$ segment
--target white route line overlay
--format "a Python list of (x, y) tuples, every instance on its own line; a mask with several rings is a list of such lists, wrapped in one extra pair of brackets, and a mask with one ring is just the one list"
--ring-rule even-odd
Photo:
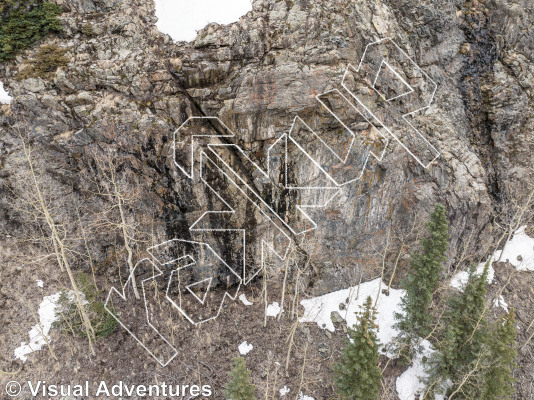
[[(177, 349), (152, 325), (148, 316), (148, 312), (145, 288), (144, 283), (162, 275), (162, 271), (149, 259), (141, 259), (135, 266), (128, 278), (123, 288), (121, 293), (114, 287), (111, 288), (106, 299), (104, 307), (130, 335), (163, 367), (167, 365), (175, 358), (178, 353)], [(145, 343), (136, 336), (115, 314), (109, 307), (109, 304), (113, 293), (119, 296), (121, 300), (127, 301), (126, 288), (130, 285), (135, 272), (140, 263), (145, 262), (146, 261), (150, 262), (157, 273), (151, 277), (143, 280), (141, 284), (143, 293), (143, 298), (147, 323), (162, 340), (168, 345), (171, 350), (171, 356), (166, 360), (155, 355), (149, 348), (145, 346)]]
[[(341, 83), (344, 88), (358, 103), (364, 109), (380, 124), (381, 124), (394, 139), (423, 167), (427, 168), (440, 156), (440, 152), (427, 140), (421, 132), (412, 125), (406, 117), (417, 113), (430, 107), (437, 89), (437, 85), (404, 51), (390, 38), (389, 37), (367, 44), (357, 69), (350, 63), (345, 72)], [(404, 144), (394, 132), (395, 131), (386, 125), (373, 113), (367, 107), (346, 85), (346, 79), (349, 72), (352, 69), (358, 72), (361, 70), (368, 50), (370, 46), (374, 46), (385, 42), (390, 42), (411, 64), (414, 68), (423, 75), (433, 88), (430, 98), (427, 105), (402, 115), (404, 120), (418, 135), (425, 143), (434, 154), (434, 158), (429, 162), (425, 164)], [(383, 59), (378, 72), (373, 83), (372, 89), (378, 93), (383, 99), (389, 102), (414, 92), (414, 88), (410, 85)], [(375, 88), (375, 84), (384, 62), (390, 69), (410, 90), (392, 98), (386, 99), (384, 95)]]
[[(241, 194), (257, 208), (274, 229), (288, 241), (282, 253), (277, 252), (275, 246), (261, 238), (261, 252), (260, 267), (247, 281), (246, 276), (246, 260), (244, 256), (241, 274), (230, 267), (207, 243), (177, 239), (172, 239), (147, 249), (156, 263), (149, 259), (144, 259), (138, 262), (125, 283), (121, 293), (113, 286), (106, 300), (105, 307), (131, 336), (162, 366), (168, 365), (178, 352), (150, 321), (145, 288), (145, 282), (152, 281), (163, 274), (156, 264), (163, 266), (190, 258), (190, 262), (172, 271), (167, 285), (165, 298), (193, 325), (198, 325), (218, 317), (227, 296), (234, 302), (242, 284), (247, 285), (264, 267), (265, 249), (273, 253), (281, 260), (286, 260), (292, 241), (291, 237), (280, 228), (280, 224), (296, 236), (317, 229), (317, 223), (305, 212), (306, 208), (325, 208), (342, 190), (343, 186), (361, 179), (368, 164), (369, 154), (365, 160), (361, 170), (357, 176), (344, 182), (338, 182), (298, 141), (293, 135), (296, 124), (300, 123), (319, 141), (327, 153), (338, 159), (342, 164), (346, 164), (353, 149), (356, 133), (333, 111), (326, 104), (320, 97), (333, 93), (338, 95), (370, 125), (376, 128), (381, 137), (379, 140), (384, 144), (381, 154), (375, 154), (371, 148), (370, 153), (378, 162), (384, 158), (389, 141), (379, 128), (383, 128), (420, 164), (426, 168), (439, 157), (439, 152), (430, 143), (405, 117), (430, 107), (437, 88), (436, 83), (399, 47), (389, 37), (367, 44), (357, 70), (350, 63), (342, 77), (341, 86), (376, 122), (371, 122), (339, 89), (333, 89), (315, 96), (316, 100), (350, 133), (351, 140), (345, 157), (341, 157), (311, 128), (299, 116), (295, 117), (289, 132), (282, 135), (267, 149), (267, 167), (265, 171), (246, 155), (240, 147), (234, 144), (208, 143), (205, 147), (206, 151), (200, 151), (200, 164), (199, 171), (195, 171), (195, 150), (197, 140), (215, 138), (234, 138), (235, 134), (217, 117), (190, 117), (174, 132), (172, 147), (174, 165), (191, 180), (198, 177), (227, 209), (223, 211), (213, 210), (205, 211), (188, 229), (193, 232), (209, 231), (232, 232), (239, 232), (243, 237), (243, 256), (246, 251), (245, 229), (213, 229), (197, 227), (209, 214), (231, 214), (237, 212), (224, 199), (204, 178), (202, 173), (205, 163), (209, 163), (235, 186)], [(432, 85), (433, 89), (427, 105), (402, 115), (405, 122), (409, 124), (436, 156), (430, 163), (425, 164), (405, 146), (392, 129), (383, 124), (346, 85), (346, 78), (351, 68), (357, 72), (362, 68), (369, 46), (390, 42)], [(216, 314), (202, 321), (193, 321), (184, 309), (170, 297), (169, 292), (173, 277), (179, 270), (197, 263), (190, 254), (172, 260), (163, 262), (156, 257), (152, 250), (176, 241), (207, 246), (211, 251), (239, 281), (238, 288), (233, 296), (225, 292)], [(311, 228), (298, 232), (274, 210), (221, 156), (215, 149), (226, 146), (232, 147), (266, 179), (270, 179), (272, 151), (279, 145), (284, 146), (284, 189), (332, 191), (331, 195), (315, 204), (307, 204), (295, 206), (300, 214), (311, 224)], [(157, 273), (141, 282), (147, 323), (170, 349), (168, 360), (154, 354), (108, 307), (113, 293), (126, 302), (126, 289), (131, 283), (137, 267), (141, 262), (150, 262)], [(288, 183), (288, 140), (294, 145), (323, 173), (332, 186), (293, 186)], [(381, 97), (388, 102), (414, 92), (413, 87), (383, 58), (371, 88)], [(176, 160), (177, 133), (193, 120), (216, 121), (229, 134), (190, 135), (190, 168), (185, 167)], [(384, 65), (410, 90), (389, 99), (374, 86)], [(213, 277), (208, 277), (185, 287), (195, 298), (203, 306), (210, 289)], [(189, 288), (208, 281), (207, 289), (202, 299)], [(213, 158), (221, 162), (226, 169), (244, 186), (245, 190), (225, 171), (214, 162)]]

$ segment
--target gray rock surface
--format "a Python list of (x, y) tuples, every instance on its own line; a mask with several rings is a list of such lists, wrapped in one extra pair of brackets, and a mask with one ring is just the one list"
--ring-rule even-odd
[[(193, 182), (173, 164), (173, 133), (192, 116), (217, 116), (236, 135), (225, 143), (237, 144), (244, 153), (230, 147), (220, 151), (230, 168), (258, 192), (287, 226), (301, 227), (306, 221), (295, 206), (321, 200), (326, 192), (283, 190), (286, 174), (282, 157), (267, 158), (268, 150), (290, 130), (296, 115), (326, 138), (333, 150), (345, 152), (347, 143), (338, 122), (322, 108), (315, 96), (333, 89), (344, 90), (340, 84), (349, 64), (357, 66), (368, 44), (389, 36), (438, 84), (432, 105), (411, 120), (441, 155), (429, 168), (424, 168), (391, 136), (383, 160), (371, 162), (361, 180), (346, 185), (327, 207), (309, 211), (318, 228), (303, 235), (293, 235), (285, 226), (283, 230), (294, 243), (286, 266), (275, 263), (268, 271), (282, 277), (286, 267), (294, 274), (294, 263), (303, 269), (302, 295), (319, 295), (383, 275), (388, 282), (397, 263), (394, 287), (404, 274), (423, 222), (437, 201), (446, 205), (451, 225), (451, 244), (446, 267), (485, 260), (502, 233), (500, 227), (514, 210), (513, 203), (526, 195), (534, 181), (534, 33), (532, 0), (330, 0), (254, 0), (252, 11), (231, 25), (208, 24), (191, 43), (175, 43), (157, 30), (153, 1), (132, 0), (54, 0), (63, 7), (63, 30), (8, 63), (0, 64), (0, 80), (14, 98), (12, 106), (0, 106), (0, 259), (7, 259), (16, 268), (0, 270), (0, 308), (19, 314), (21, 305), (13, 293), (31, 289), (9, 286), (34, 266), (33, 260), (43, 260), (39, 270), (54, 280), (59, 273), (49, 250), (52, 243), (44, 237), (48, 229), (35, 207), (35, 187), (20, 139), (31, 145), (35, 176), (62, 236), (66, 242), (73, 268), (88, 271), (94, 266), (104, 291), (122, 284), (128, 271), (124, 237), (117, 205), (121, 200), (135, 261), (148, 256), (146, 248), (173, 238), (206, 241), (228, 262), (238, 266), (243, 261), (242, 246), (233, 236), (215, 231), (193, 232), (188, 229), (207, 211), (224, 208), (221, 199), (238, 211), (232, 215), (210, 216), (205, 227), (246, 229), (247, 264), (253, 273), (257, 272), (262, 239), (273, 234), (271, 222), (238, 190), (245, 185), (233, 185), (212, 170), (209, 181), (218, 191), (220, 198), (197, 178)], [(18, 73), (29, 66), (42, 45), (54, 45), (66, 50), (67, 64), (48, 76), (22, 79)], [(288, 183), (317, 184), (324, 176), (296, 146), (288, 148)], [(339, 179), (351, 181), (357, 173), (343, 164), (333, 165), (318, 141), (301, 124), (302, 143)], [(361, 167), (370, 151), (379, 148), (377, 129), (360, 121), (353, 127), (366, 134), (357, 138), (353, 162)], [(519, 303), (527, 304), (518, 314), (520, 326), (528, 327), (529, 281), (516, 276), (509, 287), (521, 294)], [(520, 369), (517, 399), (530, 396), (532, 363), (526, 355)], [(176, 159), (187, 166), (192, 130), (186, 126), (178, 132)], [(153, 379), (152, 363), (132, 369), (127, 350), (124, 376), (148, 368)], [(122, 351), (138, 344), (121, 339), (109, 341), (113, 351)], [(272, 167), (269, 180), (247, 163), (246, 156), (263, 168)], [(234, 284), (227, 272), (216, 270), (216, 284)], [(387, 102), (369, 104), (388, 119)], [(302, 325), (300, 331), (310, 343), (314, 341), (310, 327)], [(320, 350), (326, 358), (332, 347), (321, 344)], [(414, 74), (409, 82), (418, 87), (420, 75)], [(12, 322), (6, 311), (5, 326)], [(347, 108), (337, 111), (346, 117)], [(114, 182), (121, 198), (113, 191)]]
[[(437, 201), (444, 203), (450, 215), (452, 243), (449, 255), (449, 265), (466, 249), (473, 260), (484, 258), (496, 240), (494, 218), (508, 197), (520, 197), (534, 178), (534, 123), (532, 100), (534, 82), (532, 12), (527, 1), (383, 1), (256, 0), (250, 13), (231, 25), (208, 24), (192, 43), (176, 43), (156, 30), (153, 1), (57, 1), (64, 8), (62, 33), (45, 41), (66, 49), (70, 64), (57, 70), (53, 77), (16, 80), (21, 64), (36, 54), (38, 47), (28, 51), (15, 62), (0, 65), (0, 79), (15, 97), (10, 115), (3, 116), (0, 137), (0, 236), (20, 234), (26, 216), (15, 209), (11, 190), (27, 173), (19, 140), (10, 126), (22, 126), (31, 139), (38, 169), (50, 195), (65, 201), (57, 210), (58, 221), (73, 222), (79, 209), (84, 221), (110, 205), (108, 198), (95, 195), (96, 187), (106, 181), (93, 160), (114, 156), (124, 192), (132, 195), (127, 208), (128, 220), (141, 232), (137, 249), (141, 254), (148, 232), (158, 240), (194, 237), (188, 229), (215, 199), (199, 181), (193, 185), (173, 164), (171, 144), (173, 132), (191, 116), (218, 116), (236, 135), (234, 140), (252, 160), (265, 167), (267, 150), (290, 127), (296, 114), (318, 131), (326, 125), (315, 95), (338, 87), (348, 64), (358, 65), (366, 45), (380, 38), (391, 37), (436, 82), (438, 88), (432, 106), (416, 119), (419, 128), (442, 155), (425, 170), (393, 139), (383, 160), (372, 164), (360, 182), (350, 184), (326, 207), (312, 212), (318, 228), (310, 234), (294, 238), (313, 267), (313, 291), (320, 293), (340, 288), (363, 272), (365, 280), (381, 272), (381, 256), (389, 239), (391, 258), (416, 217), (423, 220)], [(236, 209), (245, 210), (233, 224), (247, 227), (252, 244), (264, 224), (235, 189), (227, 186), (225, 194)], [(108, 230), (94, 231), (89, 241), (97, 261), (106, 262), (119, 234)], [(288, 157), (293, 161), (295, 182), (309, 182), (316, 178), (305, 156), (293, 148)], [(308, 201), (301, 193), (294, 200), (276, 195), (268, 201), (285, 219), (295, 218), (287, 203)], [(239, 251), (214, 234), (201, 236), (231, 260)], [(277, 192), (254, 176), (247, 177), (266, 195)], [(231, 167), (242, 168), (240, 157), (234, 157)], [(257, 256), (260, 248), (256, 244), (247, 256)]]

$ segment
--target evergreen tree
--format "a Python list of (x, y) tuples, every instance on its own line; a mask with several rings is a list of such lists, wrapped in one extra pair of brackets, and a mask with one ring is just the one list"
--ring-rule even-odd
[(406, 292), (401, 301), (401, 308), (403, 312), (395, 315), (397, 322), (396, 327), (400, 332), (400, 343), (411, 349), (411, 342), (418, 337), (425, 337), (431, 330), (432, 316), (429, 310), (433, 298), (433, 294), (438, 287), (443, 263), (446, 259), (446, 252), (448, 248), (449, 229), (445, 206), (437, 203), (426, 226), (428, 233), (420, 242), (420, 251), (414, 251), (411, 255), (410, 267), (406, 278), (402, 281), (401, 286)]
[(510, 312), (502, 316), (495, 325), (490, 335), (488, 335), (487, 346), (489, 349), (489, 367), (485, 375), (485, 386), (481, 400), (506, 400), (511, 398), (514, 393), (512, 369), (515, 367), (515, 358), (517, 357), (516, 342), (515, 314), (513, 308)]
[(455, 391), (459, 384), (462, 389), (456, 393), (455, 399), (480, 399), (483, 383), (481, 383), (486, 357), (485, 345), (488, 336), (487, 321), (485, 314), (485, 301), (489, 261), (485, 266), (482, 274), (476, 274), (476, 265), (470, 266), (468, 281), (462, 293), (455, 293), (450, 297), (447, 310), (442, 323), (441, 338), (437, 345), (439, 351), (434, 359), (430, 363), (429, 382), (442, 382), (435, 387), (444, 387), (443, 383), (449, 379), (452, 383), (449, 388), (449, 393)]
[(449, 301), (449, 309), (448, 314), (445, 320), (446, 328), (442, 349), (445, 359), (445, 363), (450, 373), (458, 368), (471, 362), (476, 359), (484, 343), (487, 324), (484, 313), (486, 302), (486, 291), (489, 262), (485, 266), (482, 274), (477, 274), (475, 265), (470, 266), (468, 281), (461, 295), (453, 294)]
[(376, 332), (378, 327), (375, 322), (376, 318), (376, 311), (372, 305), (372, 298), (368, 297), (363, 307), (363, 311), (359, 313), (357, 323), (352, 330), (349, 327), (349, 336), (350, 340), (347, 340), (340, 361), (334, 365), (334, 381), (336, 392), (341, 399), (364, 400), (376, 400), (380, 386), (381, 376), (381, 371), (378, 366), (379, 352), (379, 345)]
[(59, 32), (61, 29), (61, 21), (57, 18), (62, 12), (61, 7), (53, 2), (38, 0), (0, 0), (0, 63), (13, 59), (21, 52), (30, 47), (43, 38), (50, 32)]
[(256, 400), (255, 391), (255, 386), (252, 381), (251, 376), (251, 371), (246, 368), (245, 360), (241, 357), (235, 357), (233, 367), (229, 374), (230, 378), (225, 393), (226, 398), (232, 400)]

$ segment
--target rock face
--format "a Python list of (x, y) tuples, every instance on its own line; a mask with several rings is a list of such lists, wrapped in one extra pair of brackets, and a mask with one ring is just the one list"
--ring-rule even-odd
[[(17, 74), (38, 51), (37, 47), (0, 68), (0, 79), (14, 97), (11, 113), (2, 117), (0, 142), (0, 235), (19, 235), (28, 217), (13, 206), (24, 187), (16, 186), (29, 174), (17, 132), (31, 140), (38, 173), (49, 197), (57, 201), (56, 220), (79, 234), (78, 220), (94, 228), (88, 241), (95, 260), (103, 265), (111, 258), (121, 231), (90, 223), (106, 209), (115, 219), (114, 198), (106, 170), (113, 169), (126, 203), (126, 217), (140, 255), (151, 243), (176, 238), (210, 242), (227, 262), (243, 263), (241, 245), (212, 229), (227, 226), (246, 230), (247, 242), (252, 245), (244, 257), (250, 268), (257, 268), (261, 239), (273, 224), (242, 192), (243, 187), (254, 187), (281, 223), (281, 230), (313, 268), (313, 291), (319, 293), (344, 287), (347, 279), (380, 274), (382, 254), (395, 258), (402, 238), (408, 235), (414, 222), (423, 220), (437, 201), (447, 205), (451, 224), (450, 264), (464, 252), (476, 260), (484, 257), (495, 242), (494, 217), (509, 199), (523, 196), (534, 177), (533, 51), (532, 10), (525, 1), (384, 1), (256, 0), (250, 13), (229, 26), (210, 25), (200, 31), (194, 43), (176, 43), (155, 29), (154, 3), (131, 0), (57, 1), (64, 8), (62, 33), (45, 41), (64, 49), (69, 62), (49, 76), (17, 80)], [(371, 157), (362, 179), (346, 184), (326, 206), (309, 211), (317, 229), (298, 236), (286, 226), (304, 227), (309, 223), (295, 206), (326, 202), (329, 191), (289, 190), (290, 184), (320, 186), (324, 174), (297, 145), (287, 146), (287, 152), (268, 160), (269, 149), (290, 130), (297, 115), (339, 155), (347, 151), (346, 131), (316, 99), (317, 95), (336, 89), (342, 91), (341, 82), (349, 64), (358, 65), (367, 45), (388, 36), (438, 85), (431, 106), (415, 116), (412, 122), (441, 156), (425, 169), (391, 135), (383, 134), (389, 143), (380, 162)], [(219, 143), (239, 145), (219, 148), (230, 169), (237, 172), (244, 182), (233, 186), (217, 168), (206, 180), (219, 187), (214, 191), (198, 179), (192, 181), (173, 164), (173, 132), (193, 116), (217, 116), (236, 136)], [(333, 164), (326, 157), (319, 141), (302, 125), (295, 128), (317, 162), (348, 183), (360, 170)], [(368, 136), (356, 138), (354, 162), (361, 167), (375, 146), (382, 147), (377, 129), (362, 121), (353, 129)], [(204, 212), (222, 207), (220, 197), (237, 212), (232, 216), (207, 218), (202, 233), (189, 230)], [(187, 165), (189, 148), (185, 144), (196, 131), (179, 130), (176, 159)], [(272, 172), (266, 181), (250, 162)], [(418, 75), (410, 82), (417, 87)]]

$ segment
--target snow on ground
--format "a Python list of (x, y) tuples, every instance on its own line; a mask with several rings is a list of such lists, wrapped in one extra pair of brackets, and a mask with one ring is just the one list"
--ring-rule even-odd
[(43, 288), (44, 286), (44, 282), (41, 280), (36, 280), (36, 283), (39, 288)]
[(267, 308), (266, 312), (267, 316), (276, 317), (277, 317), (281, 310), (280, 306), (278, 302), (273, 302), (273, 303), (268, 305)]
[[(389, 297), (381, 292), (388, 286), (378, 278), (372, 281), (362, 283), (358, 286), (352, 287), (301, 301), (305, 309), (304, 314), (299, 322), (316, 322), (321, 328), (334, 332), (335, 328), (331, 318), (331, 312), (337, 312), (345, 320), (348, 326), (352, 327), (356, 322), (356, 314), (369, 295), (375, 301), (380, 292), (376, 306), (377, 310), (378, 337), (383, 347), (387, 347), (397, 335), (398, 331), (393, 326), (395, 322), (394, 313), (401, 313), (401, 299), (406, 291), (398, 289), (390, 289)], [(415, 356), (411, 367), (397, 378), (396, 386), (398, 394), (401, 400), (416, 400), (416, 393), (425, 387), (419, 380), (424, 377), (423, 358), (428, 357), (435, 351), (427, 340), (421, 340), (421, 351)], [(301, 393), (298, 400), (310, 400)], [(436, 396), (435, 400), (444, 400), (443, 396)], [(385, 352), (390, 358), (394, 355)]]
[(300, 392), (298, 398), (298, 400), (316, 400), (313, 397), (305, 395), (303, 392)]
[[(426, 377), (423, 360), (424, 358), (428, 358), (436, 351), (428, 340), (423, 340), (420, 342), (421, 350), (413, 358), (412, 365), (397, 378), (396, 383), (396, 388), (398, 396), (400, 400), (419, 400), (423, 397), (424, 393), (422, 393), (425, 387), (424, 383), (420, 381)], [(445, 396), (439, 395), (435, 395), (435, 400), (443, 400)]]
[(519, 271), (534, 271), (534, 238), (530, 238), (525, 232), (526, 226), (522, 226), (514, 233), (511, 239), (507, 242), (502, 251), (495, 251), (495, 259), (501, 261), (507, 261), (515, 267)]
[(44, 298), (39, 307), (38, 313), (39, 317), (39, 323), (32, 328), (29, 333), (30, 343), (22, 342), (20, 347), (14, 350), (15, 357), (25, 362), (27, 359), (26, 355), (39, 350), (45, 345), (47, 340), (50, 341), (50, 336), (48, 335), (53, 323), (59, 318), (56, 314), (56, 304), (60, 297), (60, 292), (52, 295), (44, 297)]
[[(467, 271), (459, 271), (452, 279), (450, 285), (451, 286), (459, 290), (463, 290), (468, 281), (469, 275)], [(494, 279), (494, 270), (491, 264), (495, 261), (495, 257), (489, 261), (490, 263), (487, 280), (488, 283), (492, 283)], [(476, 274), (478, 275), (482, 274), (486, 263), (483, 262), (478, 265), (476, 270)]]
[(253, 303), (249, 301), (244, 293), (243, 293), (239, 296), (239, 300), (246, 306), (254, 305), (253, 304)]
[[(351, 328), (356, 322), (356, 313), (369, 295), (375, 301), (380, 292), (376, 305), (378, 313), (377, 320), (379, 328), (378, 337), (382, 345), (386, 347), (398, 333), (393, 326), (395, 322), (394, 314), (400, 311), (400, 300), (404, 294), (403, 290), (391, 289), (388, 297), (380, 291), (387, 286), (379, 278), (372, 281), (363, 283), (357, 286), (300, 301), (305, 310), (300, 322), (316, 322), (321, 328), (334, 332), (335, 328), (331, 318), (332, 312), (337, 312)], [(520, 271), (525, 270), (534, 271), (534, 239), (529, 237), (525, 233), (526, 225), (517, 230), (502, 251), (497, 250), (489, 260), (488, 283), (494, 282), (494, 271), (492, 264), (497, 261), (508, 261)], [(422, 350), (414, 358), (412, 365), (397, 378), (396, 386), (398, 394), (401, 400), (419, 400), (419, 393), (424, 387), (420, 380), (424, 375), (423, 357), (428, 357), (435, 351), (426, 339), (421, 342)], [(456, 274), (451, 281), (450, 285), (462, 291), (467, 282), (468, 274), (465, 270)], [(509, 308), (502, 295), (495, 302), (495, 306), (501, 306), (506, 312)], [(482, 273), (486, 263), (480, 263), (477, 267), (477, 274)], [(298, 400), (309, 399), (301, 393)], [(435, 400), (442, 400), (444, 396), (436, 396)]]
[[(526, 226), (522, 226), (514, 233), (509, 241), (505, 245), (502, 251), (497, 249), (492, 256), (490, 262), (490, 266), (488, 276), (488, 283), (492, 283), (494, 276), (494, 270), (492, 266), (493, 262), (508, 262), (519, 271), (534, 271), (534, 238), (530, 238), (525, 232)], [(462, 291), (468, 279), (468, 271), (461, 271), (456, 274), (451, 281), (450, 285)], [(486, 263), (480, 263), (477, 268), (477, 273), (481, 274)]]
[(209, 23), (215, 22), (222, 24), (228, 24), (235, 21), (252, 9), (252, 5), (251, 0), (155, 0), (157, 21), (156, 25), (161, 32), (168, 34), (176, 41), (191, 41), (195, 39), (198, 30), (202, 29)]
[[(382, 282), (380, 278), (371, 281), (362, 283), (358, 286), (352, 287), (323, 295), (318, 297), (302, 300), (301, 303), (305, 309), (304, 314), (299, 322), (316, 322), (321, 328), (334, 332), (335, 328), (331, 318), (331, 313), (337, 311), (346, 322), (349, 327), (355, 326), (356, 320), (356, 316), (355, 312), (360, 311), (360, 306), (362, 306), (369, 295), (375, 301), (378, 293), (380, 293), (376, 306), (377, 308), (378, 338), (383, 346), (387, 346), (398, 333), (393, 327), (395, 321), (394, 316), (395, 312), (401, 312), (400, 307), (400, 301), (404, 291), (390, 288), (389, 297), (380, 292), (388, 286)], [(343, 304), (343, 309), (339, 306)]]
[(238, 348), (239, 351), (241, 355), (245, 355), (249, 353), (253, 348), (253, 346), (252, 344), (248, 344), (247, 341), (245, 341), (239, 345)]
[(424, 389), (425, 385), (419, 379), (425, 376), (423, 361), (422, 360), (424, 356), (429, 357), (434, 351), (430, 342), (424, 339), (421, 343), (422, 350), (415, 355), (412, 365), (397, 378), (396, 383), (396, 389), (400, 400), (414, 400), (416, 395)]
[(279, 390), (280, 396), (284, 396), (288, 393), (290, 392), (290, 388), (289, 388), (286, 386), (285, 386)]
[[(31, 328), (29, 334), (30, 342), (28, 343), (24, 342), (14, 351), (15, 357), (25, 362), (28, 358), (25, 356), (39, 350), (50, 341), (49, 333), (52, 326), (59, 318), (56, 312), (56, 306), (62, 292), (57, 293), (49, 296), (45, 296), (39, 307), (38, 313), (39, 319), (39, 323)], [(67, 296), (70, 301), (74, 301), (74, 292), (72, 291), (67, 292)], [(81, 299), (83, 304), (87, 304), (85, 297), (81, 292)]]
[(500, 295), (499, 298), (494, 300), (494, 307), (499, 307), (503, 308), (508, 314), (508, 305), (502, 295)]
[(0, 82), (0, 104), (10, 104), (12, 99), (9, 95), (5, 90), (2, 82)]
[[(415, 355), (411, 366), (398, 377), (396, 381), (396, 388), (398, 396), (400, 400), (419, 400), (423, 399), (425, 386), (421, 379), (426, 378), (424, 359), (430, 358), (435, 351), (436, 351), (428, 340), (421, 340), (420, 344), (420, 350)], [(446, 396), (438, 394), (435, 394), (434, 400), (444, 400)], [(450, 386), (451, 382), (448, 379), (443, 386), (444, 391)]]

